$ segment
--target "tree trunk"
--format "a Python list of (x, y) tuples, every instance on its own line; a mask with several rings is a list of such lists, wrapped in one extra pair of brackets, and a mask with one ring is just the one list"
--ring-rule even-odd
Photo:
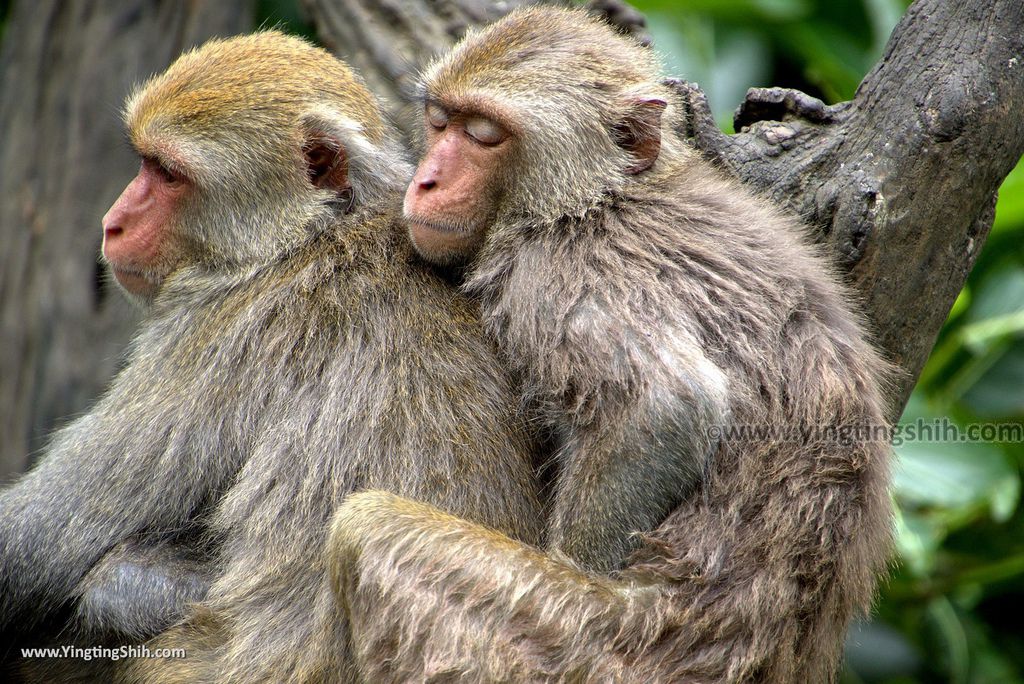
[[(752, 89), (737, 113), (737, 135), (720, 134), (698, 89), (680, 81), (690, 115), (685, 133), (706, 154), (773, 199), (801, 214), (835, 255), (859, 293), (880, 348), (904, 370), (893, 399), (893, 415), (899, 413), (942, 324), (991, 227), (996, 189), (1024, 151), (1024, 10), (1020, 0), (917, 0), (897, 27), (880, 62), (865, 79), (852, 102), (828, 106), (799, 92), (777, 89)], [(165, 67), (181, 50), (212, 35), (242, 32), (252, 27), (252, 0), (200, 3), (147, 0), (20, 1), (9, 18), (0, 48), (0, 129), (5, 133), (0, 155), (0, 349), (0, 478), (22, 470), (54, 426), (86, 408), (110, 379), (137, 317), (104, 279), (97, 263), (100, 217), (132, 175), (135, 162), (123, 140), (116, 111), (131, 84)], [(390, 102), (403, 129), (409, 134), (419, 125), (417, 108), (406, 105), (415, 70), (474, 26), (493, 20), (526, 0), (304, 0), (322, 42), (361, 70), (370, 86)], [(642, 19), (620, 1), (592, 2), (627, 30), (642, 31)]]
[(229, 35), (250, 29), (253, 22), (248, 0), (190, 3), (137, 0), (25, 0), (14, 5), (0, 44), (0, 131), (4, 131), (0, 154), (0, 409), (0, 482), (23, 469), (56, 425), (90, 406), (113, 375), (138, 316), (106, 279), (97, 260), (101, 241), (100, 218), (133, 175), (138, 163), (125, 140), (118, 111), (131, 85), (166, 67), (184, 49), (217, 34)]

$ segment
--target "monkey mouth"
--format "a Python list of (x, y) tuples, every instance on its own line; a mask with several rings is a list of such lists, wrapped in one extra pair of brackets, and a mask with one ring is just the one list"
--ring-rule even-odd
[(110, 273), (119, 285), (130, 294), (143, 296), (151, 294), (155, 291), (159, 284), (159, 278), (144, 270), (132, 266), (116, 265), (107, 261)]
[(474, 256), (479, 247), (480, 232), (464, 222), (424, 221), (415, 216), (407, 216), (409, 237), (414, 250), (427, 261), (438, 265), (449, 266), (468, 261)]
[(458, 235), (465, 235), (473, 232), (473, 227), (462, 223), (451, 223), (426, 220), (416, 216), (408, 215), (404, 217), (414, 230), (420, 230), (424, 229), (435, 232), (442, 233), (448, 233)]
[(144, 269), (131, 264), (119, 263), (115, 263), (111, 261), (104, 256), (104, 260), (113, 275), (118, 276), (123, 276), (127, 277), (153, 279)]

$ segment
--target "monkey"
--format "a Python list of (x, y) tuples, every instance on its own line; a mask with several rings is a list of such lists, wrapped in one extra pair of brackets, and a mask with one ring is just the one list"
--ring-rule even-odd
[[(116, 283), (147, 312), (119, 373), (93, 409), (56, 433), (37, 467), (0, 494), (0, 626), (24, 643), (27, 630), (84, 596), (91, 601), (83, 617), (135, 636), (161, 628), (149, 645), (185, 648), (187, 659), (124, 659), (100, 673), (59, 660), (51, 680), (232, 682), (351, 679), (324, 561), (329, 517), (349, 492), (375, 487), (427, 503), (528, 543), (538, 543), (543, 519), (530, 442), (517, 408), (513, 381), (486, 338), (474, 306), (415, 257), (400, 219), (401, 190), (413, 171), (378, 103), (347, 65), (301, 39), (269, 31), (211, 42), (186, 53), (130, 95), (123, 112), (129, 140), (141, 159), (140, 170), (103, 218), (103, 256)], [(161, 581), (171, 588), (170, 603), (118, 612), (132, 586), (158, 596)], [(180, 594), (189, 606), (162, 629)]]
[(571, 682), (834, 682), (845, 631), (852, 616), (869, 608), (891, 550), (890, 450), (885, 409), (890, 365), (876, 352), (840, 278), (801, 225), (704, 159), (681, 138), (682, 103), (661, 76), (654, 52), (576, 9), (522, 8), (465, 39), (427, 68), (421, 82), (425, 150), (403, 202), (410, 238), (419, 256), (456, 275), (462, 291), (479, 301), (485, 328), (521, 384), (521, 400), (536, 429), (552, 436), (556, 471), (547, 550), (523, 544), (420, 502), (376, 491), (355, 493), (338, 509), (328, 542), (331, 583), (350, 624), (355, 655), (363, 681)]

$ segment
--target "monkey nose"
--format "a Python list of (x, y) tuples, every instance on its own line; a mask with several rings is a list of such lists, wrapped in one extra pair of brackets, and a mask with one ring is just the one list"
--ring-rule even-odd
[(115, 205), (110, 208), (101, 219), (101, 227), (105, 238), (115, 236), (123, 232), (122, 225), (124, 218), (123, 212)]
[(432, 179), (421, 181), (418, 184), (418, 188), (422, 191), (428, 191), (433, 189), (437, 185), (436, 181)]
[(103, 243), (104, 247), (109, 246), (111, 242), (115, 241), (123, 235), (123, 228), (116, 224), (109, 223), (103, 225)]

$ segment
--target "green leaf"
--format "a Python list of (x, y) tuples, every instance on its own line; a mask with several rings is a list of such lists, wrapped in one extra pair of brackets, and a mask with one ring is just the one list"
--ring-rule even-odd
[(963, 327), (961, 331), (961, 335), (966, 345), (973, 350), (979, 350), (985, 347), (990, 341), (1002, 339), (1008, 336), (1024, 332), (1024, 309), (1013, 313), (994, 317)]
[(1015, 232), (1024, 232), (1024, 161), (1021, 161), (1011, 172), (1003, 182), (1000, 188), (997, 202), (995, 220), (993, 226), (992, 235)]
[(962, 400), (975, 415), (984, 418), (1020, 418), (1024, 412), (1024, 346), (1018, 343), (1008, 346), (1000, 356), (963, 395)]
[(954, 303), (947, 318), (947, 322), (956, 318), (970, 307), (972, 300), (970, 285), (965, 285), (961, 290)]
[(719, 0), (636, 0), (630, 3), (644, 14), (655, 12), (676, 14), (698, 13), (739, 23), (754, 23), (765, 20), (774, 21), (795, 21), (806, 17), (811, 11), (814, 3), (809, 0), (732, 0), (726, 3)]
[(913, 512), (897, 509), (896, 522), (896, 549), (905, 568), (914, 576), (919, 578), (931, 575), (935, 567), (937, 551), (946, 535), (945, 527), (936, 520)]
[(970, 659), (967, 638), (963, 625), (955, 609), (945, 596), (935, 597), (929, 604), (927, 614), (930, 621), (937, 629), (946, 645), (945, 654), (949, 667), (951, 684), (962, 684), (968, 681)]
[(830, 24), (820, 23), (787, 24), (781, 31), (785, 37), (783, 47), (806, 65), (806, 76), (826, 93), (833, 102), (851, 99), (870, 64), (869, 56), (853, 36)]
[(870, 21), (875, 51), (879, 53), (888, 40), (894, 28), (907, 7), (902, 0), (864, 0), (864, 5)]
[(1012, 511), (1016, 504), (1020, 484), (1017, 470), (1009, 461), (1001, 449), (991, 443), (974, 443), (909, 441), (896, 448), (897, 464), (894, 474), (895, 493), (901, 504), (923, 508), (968, 508), (983, 505), (995, 514), (1006, 516), (1007, 506)]
[(967, 316), (968, 322), (975, 323), (1024, 311), (1024, 267), (1017, 265), (1002, 269), (986, 277), (976, 292), (974, 302)]

